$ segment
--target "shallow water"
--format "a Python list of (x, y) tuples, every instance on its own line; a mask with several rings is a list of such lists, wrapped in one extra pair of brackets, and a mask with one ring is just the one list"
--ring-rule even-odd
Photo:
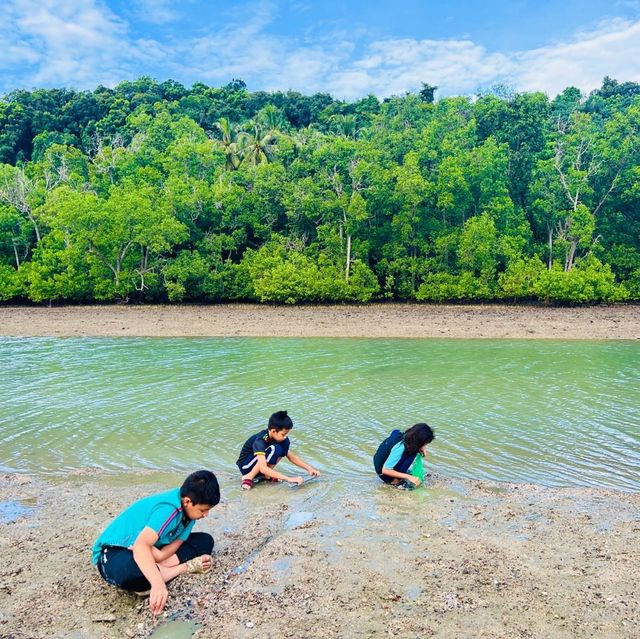
[(32, 513), (32, 509), (24, 505), (22, 502), (14, 500), (0, 500), (0, 524), (10, 523), (17, 520), (19, 518), (28, 516)]
[(160, 624), (157, 628), (151, 635), (151, 639), (188, 639), (194, 635), (198, 627), (196, 623), (181, 621), (168, 621)]
[(451, 476), (563, 486), (596, 486), (638, 491), (640, 483), (640, 343), (586, 341), (236, 338), (68, 338), (0, 338), (0, 471), (60, 474), (89, 466), (109, 470), (149, 468), (183, 472), (202, 467), (233, 474), (238, 451), (245, 438), (265, 425), (270, 412), (286, 407), (296, 424), (291, 436), (294, 451), (330, 475), (342, 474), (346, 480), (361, 480), (371, 475), (371, 456), (378, 442), (393, 428), (405, 428), (418, 421), (428, 421), (437, 433), (426, 462), (428, 468)]

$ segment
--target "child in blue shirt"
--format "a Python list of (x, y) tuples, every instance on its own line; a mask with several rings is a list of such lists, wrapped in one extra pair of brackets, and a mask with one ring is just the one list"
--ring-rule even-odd
[(100, 575), (109, 583), (118, 587), (141, 594), (149, 590), (149, 606), (153, 614), (159, 615), (165, 606), (168, 594), (166, 583), (182, 573), (203, 573), (208, 571), (212, 564), (211, 553), (215, 542), (209, 533), (191, 533), (196, 520), (206, 517), (211, 509), (220, 502), (220, 492), (218, 482), (214, 474), (206, 470), (200, 470), (189, 475), (180, 488), (176, 488), (138, 500), (116, 517), (102, 533), (94, 544), (92, 562), (97, 565)]
[(410, 470), (418, 454), (424, 457), (426, 453), (426, 447), (435, 437), (433, 430), (425, 423), (418, 423), (413, 426), (403, 433), (395, 429), (380, 445), (374, 457), (374, 466), (378, 475), (382, 481), (399, 487), (412, 488), (419, 486), (421, 482), (419, 478), (411, 475)]

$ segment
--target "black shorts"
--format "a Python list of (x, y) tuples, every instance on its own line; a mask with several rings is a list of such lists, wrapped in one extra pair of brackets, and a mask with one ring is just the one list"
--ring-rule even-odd
[[(110, 584), (131, 592), (141, 592), (150, 589), (151, 585), (138, 566), (134, 559), (132, 549), (116, 546), (106, 546), (101, 551), (97, 565), (100, 575)], [(210, 555), (213, 551), (214, 541), (210, 533), (191, 533), (188, 538), (180, 547), (176, 553), (180, 562), (183, 563), (191, 559), (204, 554)]]

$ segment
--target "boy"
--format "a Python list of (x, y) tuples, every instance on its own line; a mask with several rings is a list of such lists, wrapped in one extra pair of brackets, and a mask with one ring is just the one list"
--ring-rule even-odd
[(272, 414), (269, 419), (267, 428), (249, 437), (242, 447), (239, 457), (236, 463), (242, 474), (242, 489), (250, 490), (255, 482), (267, 478), (273, 481), (287, 481), (294, 484), (300, 484), (304, 481), (301, 476), (289, 477), (276, 471), (275, 467), (282, 457), (286, 457), (295, 465), (306, 470), (309, 475), (316, 476), (321, 474), (314, 468), (289, 451), (290, 443), (288, 437), (290, 431), (293, 427), (293, 423), (286, 411), (279, 411)]
[(140, 594), (149, 590), (149, 607), (155, 616), (162, 612), (168, 596), (166, 583), (182, 573), (204, 573), (210, 570), (212, 563), (211, 554), (214, 543), (212, 536), (206, 533), (190, 533), (196, 520), (206, 517), (211, 509), (220, 502), (220, 492), (218, 482), (214, 474), (206, 470), (199, 470), (189, 475), (180, 488), (176, 488), (141, 499), (130, 506), (114, 519), (98, 538), (93, 547), (93, 563), (97, 565), (99, 573), (109, 584)]

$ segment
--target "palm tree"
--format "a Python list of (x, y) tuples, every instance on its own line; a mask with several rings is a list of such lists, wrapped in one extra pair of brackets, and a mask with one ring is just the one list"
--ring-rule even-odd
[(241, 160), (241, 156), (239, 149), (238, 141), (234, 140), (235, 130), (228, 119), (223, 117), (219, 119), (216, 125), (222, 136), (222, 138), (219, 142), (225, 154), (226, 160), (226, 166), (227, 170), (234, 170), (238, 168)]
[(239, 154), (242, 158), (242, 162), (251, 164), (255, 166), (270, 160), (273, 154), (276, 144), (276, 138), (274, 132), (270, 130), (264, 130), (257, 124), (253, 124), (253, 132), (242, 132), (238, 134), (237, 145)]
[(283, 111), (271, 104), (267, 104), (257, 115), (255, 120), (268, 131), (279, 132), (289, 130), (289, 124)]

